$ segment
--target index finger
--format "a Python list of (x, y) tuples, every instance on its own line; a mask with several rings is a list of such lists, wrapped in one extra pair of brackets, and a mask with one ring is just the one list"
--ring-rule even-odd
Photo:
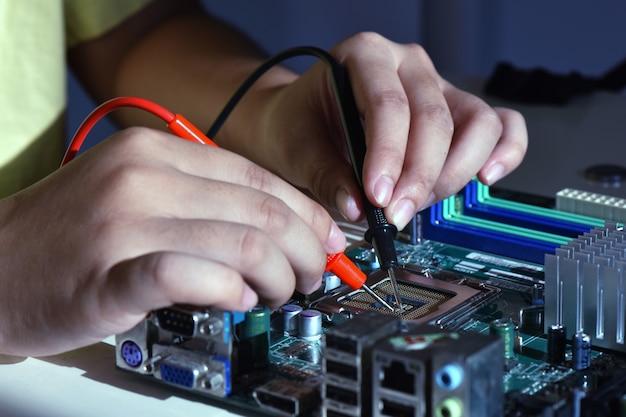
[(367, 150), (364, 167), (363, 180), (366, 196), (373, 203), (381, 207), (387, 207), (386, 212), (393, 224), (403, 227), (428, 198), (446, 159), (453, 133), (453, 121), (441, 88), (441, 80), (424, 50), (419, 45), (399, 45), (385, 41), (366, 49), (368, 54), (355, 58), (361, 70), (356, 67), (350, 73), (356, 101), (365, 123)]

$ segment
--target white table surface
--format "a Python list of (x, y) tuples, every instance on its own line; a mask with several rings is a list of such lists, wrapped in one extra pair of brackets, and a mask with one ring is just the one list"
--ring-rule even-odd
[(189, 416), (224, 417), (238, 415), (210, 405), (202, 398), (196, 396), (184, 395), (179, 391), (115, 368), (115, 350), (112, 338), (98, 344), (59, 355), (41, 358), (19, 358), (0, 355), (0, 416), (7, 417), (161, 417)]

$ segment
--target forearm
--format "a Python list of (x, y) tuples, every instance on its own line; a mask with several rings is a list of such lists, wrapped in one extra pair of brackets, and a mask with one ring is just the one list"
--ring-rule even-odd
[[(241, 34), (222, 22), (205, 16), (184, 15), (166, 22), (157, 29), (148, 34), (129, 53), (120, 69), (115, 88), (116, 94), (134, 94), (152, 99), (184, 115), (206, 131), (226, 102), (241, 83), (264, 59), (259, 50)], [(292, 81), (294, 77), (289, 71), (276, 69), (255, 84), (254, 92), (245, 97), (232, 115), (234, 122), (225, 127), (224, 133), (228, 134), (218, 140), (221, 146), (234, 147), (233, 138), (249, 137), (254, 131), (254, 123), (262, 108), (262, 96), (254, 94), (264, 89)], [(237, 119), (247, 121), (238, 124)]]
[[(206, 131), (224, 105), (239, 85), (265, 58), (262, 50), (243, 34), (226, 23), (206, 14), (200, 9), (192, 5), (169, 12), (146, 10), (99, 39), (77, 48), (72, 53), (78, 68), (86, 67), (90, 68), (82, 78), (98, 101), (121, 95), (135, 95), (153, 100), (173, 111), (184, 115), (200, 128)], [(297, 76), (284, 68), (274, 68), (255, 85), (239, 104), (217, 139), (221, 146), (246, 154), (246, 146), (242, 138), (253, 138), (259, 127), (265, 105), (265, 92), (272, 87), (289, 83)], [(137, 124), (160, 127), (159, 121), (147, 114), (130, 110), (116, 115), (119, 122), (124, 126)], [(93, 71), (95, 67), (113, 64), (100, 62), (105, 49), (122, 51), (118, 64), (104, 71)], [(145, 25), (143, 31), (137, 29), (137, 25)], [(148, 8), (158, 9), (158, 3)]]

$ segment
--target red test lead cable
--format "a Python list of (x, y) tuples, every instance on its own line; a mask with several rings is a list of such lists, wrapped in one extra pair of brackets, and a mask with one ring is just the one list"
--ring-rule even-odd
[[(90, 113), (80, 126), (72, 139), (61, 164), (61, 167), (74, 159), (92, 128), (99, 120), (112, 111), (124, 107), (135, 107), (150, 112), (167, 123), (167, 128), (174, 134), (182, 139), (213, 146), (218, 146), (196, 127), (181, 115), (176, 114), (153, 102), (139, 97), (118, 97), (103, 103)], [(383, 305), (393, 311), (396, 311), (371, 289), (365, 285), (366, 275), (342, 253), (327, 256), (327, 262), (326, 271), (332, 272), (353, 289), (364, 289)]]
[(217, 146), (214, 142), (207, 137), (196, 127), (181, 115), (175, 114), (161, 106), (151, 101), (142, 98), (134, 97), (118, 97), (110, 100), (102, 104), (89, 114), (80, 126), (74, 136), (66, 152), (61, 164), (63, 166), (74, 158), (94, 125), (107, 114), (114, 110), (125, 107), (135, 107), (150, 112), (167, 123), (167, 128), (174, 134), (180, 138), (199, 143), (213, 146)]
[(341, 253), (331, 254), (327, 254), (327, 261), (326, 270), (331, 272), (341, 279), (341, 281), (353, 289), (363, 289), (384, 306), (393, 312), (397, 311), (392, 307), (370, 288), (365, 284), (367, 277), (365, 273), (361, 270), (342, 252)]

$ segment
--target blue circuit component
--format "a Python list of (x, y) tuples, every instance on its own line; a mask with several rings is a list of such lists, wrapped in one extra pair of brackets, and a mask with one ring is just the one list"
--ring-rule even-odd
[(141, 349), (135, 342), (131, 341), (125, 341), (122, 345), (120, 350), (122, 358), (127, 365), (134, 368), (139, 366), (143, 361), (143, 355)]
[(594, 218), (550, 209), (517, 202), (513, 202), (493, 197), (489, 194), (489, 187), (473, 180), (464, 188), (463, 214), (488, 220), (545, 232), (574, 238), (596, 226), (602, 226), (604, 221)]
[(163, 381), (171, 384), (181, 386), (190, 389), (194, 387), (196, 379), (196, 374), (193, 369), (189, 368), (184, 368), (173, 364), (167, 363), (162, 363), (160, 366), (161, 377)]
[(426, 212), (423, 224), (423, 236), (428, 239), (540, 264), (544, 261), (545, 254), (551, 254), (560, 246), (566, 244), (581, 233), (589, 232), (604, 221), (598, 219), (551, 210), (520, 203), (515, 203), (490, 197), (486, 186), (474, 181), (465, 187), (464, 192), (458, 196), (453, 196), (434, 205)]
[(485, 223), (478, 225), (466, 224), (453, 221), (446, 213), (446, 205), (455, 204), (449, 198), (432, 206), (427, 211), (427, 220), (423, 222), (423, 235), (427, 239), (463, 247), (475, 249), (499, 255), (541, 264), (546, 253), (553, 253), (560, 244), (547, 242), (520, 235), (516, 235), (499, 231), (499, 223), (489, 223), (491, 230), (484, 227)]
[(231, 378), (231, 365), (230, 361), (226, 358), (216, 357), (211, 358), (215, 361), (222, 362), (224, 367), (223, 371), (224, 379), (224, 387), (225, 395), (227, 396), (231, 393), (232, 387)]

